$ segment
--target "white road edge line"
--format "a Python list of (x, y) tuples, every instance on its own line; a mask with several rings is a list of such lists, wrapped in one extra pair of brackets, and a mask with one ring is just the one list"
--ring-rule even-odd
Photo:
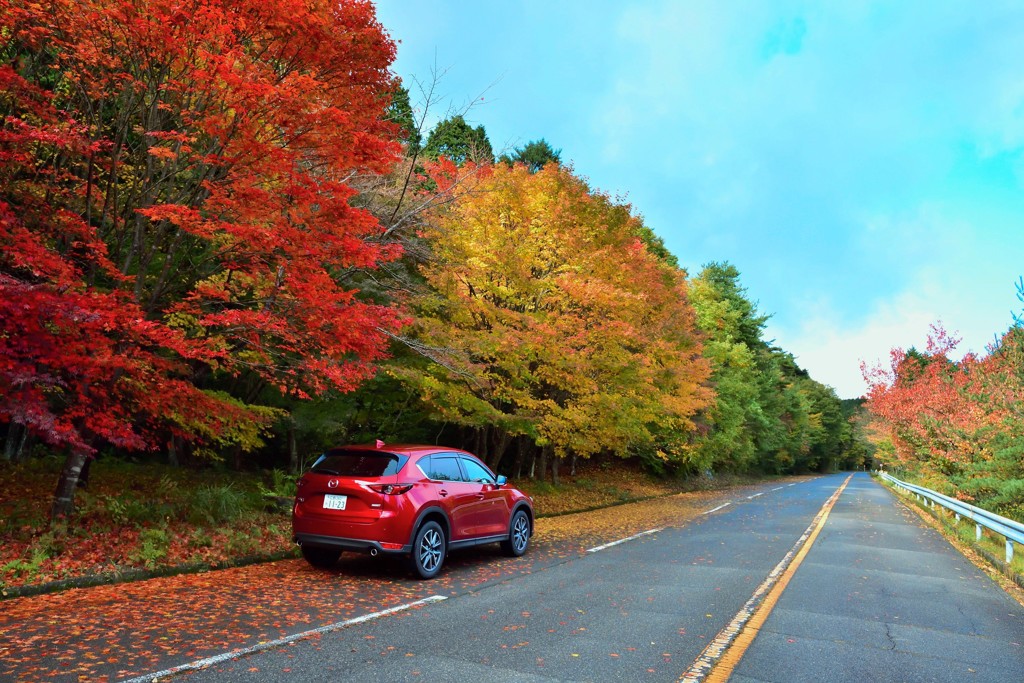
[(785, 487), (781, 486), (779, 487), (777, 487), (770, 490), (772, 491), (778, 491), (783, 489)]
[(706, 511), (700, 514), (705, 515), (710, 514), (718, 511), (730, 505), (732, 502), (727, 502), (712, 509)]
[(173, 667), (165, 670), (136, 677), (122, 681), (122, 683), (150, 683), (162, 678), (186, 671), (201, 669), (219, 663), (280, 646), (316, 635), (338, 630), (386, 616), (402, 611), (445, 600), (447, 596), (435, 595), (423, 599), (389, 608), (384, 610), (328, 625), (272, 641), (262, 642), (250, 647), (231, 651), (218, 655)]
[(642, 532), (629, 537), (589, 549), (585, 552), (592, 553), (597, 552), (643, 536), (656, 533), (663, 530), (666, 527), (662, 527), (653, 529)]
[(761, 492), (747, 497), (748, 500), (751, 500), (760, 496), (764, 495), (765, 492)]

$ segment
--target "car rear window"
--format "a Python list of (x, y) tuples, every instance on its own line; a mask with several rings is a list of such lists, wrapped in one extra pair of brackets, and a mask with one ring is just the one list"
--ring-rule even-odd
[(359, 451), (343, 451), (337, 450), (325, 453), (315, 462), (310, 471), (315, 473), (356, 477), (378, 477), (396, 474), (400, 470), (406, 459), (405, 457), (390, 453)]

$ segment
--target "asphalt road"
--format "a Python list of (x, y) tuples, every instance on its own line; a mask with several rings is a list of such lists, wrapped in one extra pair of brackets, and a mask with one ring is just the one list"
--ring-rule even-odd
[(814, 682), (829, 681), (888, 681), (908, 683), (939, 681), (989, 681), (1005, 683), (1024, 680), (1024, 609), (912, 512), (894, 503), (892, 493), (863, 474), (855, 478), (839, 499), (824, 530), (730, 680), (739, 683), (758, 681)]
[[(642, 535), (632, 540), (460, 592), (438, 590), (432, 602), (356, 623), (340, 623), (308, 638), (300, 638), (238, 658), (210, 663), (203, 669), (174, 676), (189, 681), (519, 681), (675, 681), (684, 676), (712, 640), (748, 605), (752, 595), (796, 553), (828, 500), (848, 477), (833, 475), (786, 486), (766, 486), (688, 524)], [(743, 656), (734, 663), (731, 681), (814, 682), (1024, 681), (1024, 609), (864, 473), (849, 481), (789, 580)]]

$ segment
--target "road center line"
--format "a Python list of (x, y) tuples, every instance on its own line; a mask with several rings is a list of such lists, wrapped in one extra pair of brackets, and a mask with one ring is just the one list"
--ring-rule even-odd
[(435, 595), (426, 598), (332, 624), (327, 625), (272, 641), (262, 642), (250, 647), (231, 651), (211, 657), (180, 665), (161, 671), (140, 676), (122, 681), (122, 683), (149, 683), (181, 672), (201, 669), (216, 664), (284, 645), (316, 635), (338, 630), (393, 614), (402, 611), (445, 600), (447, 596)]
[(718, 683), (726, 681), (746, 651), (818, 536), (837, 500), (852, 478), (852, 473), (826, 502), (793, 547), (776, 566), (739, 611), (677, 680), (683, 683)]
[(751, 500), (760, 496), (764, 495), (764, 491), (747, 497), (748, 500)]
[(779, 487), (777, 487), (770, 490), (772, 491), (778, 491), (783, 489), (785, 487), (781, 486)]
[(665, 527), (662, 527), (641, 532), (632, 536), (625, 538), (599, 546), (589, 549), (585, 552), (592, 553), (597, 552), (638, 538), (664, 530)]

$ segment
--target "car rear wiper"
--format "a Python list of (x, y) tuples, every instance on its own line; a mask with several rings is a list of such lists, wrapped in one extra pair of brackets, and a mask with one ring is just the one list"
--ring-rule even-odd
[(337, 476), (341, 474), (336, 471), (330, 469), (322, 468), (313, 468), (311, 471), (315, 473), (323, 473)]

